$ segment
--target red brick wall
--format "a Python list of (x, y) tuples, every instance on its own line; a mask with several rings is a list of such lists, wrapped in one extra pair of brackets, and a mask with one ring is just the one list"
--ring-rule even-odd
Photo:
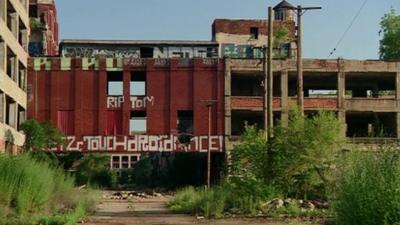
[[(212, 109), (212, 135), (223, 135), (224, 120), (223, 105), (223, 70), (224, 66), (221, 61), (216, 65), (204, 65), (202, 59), (195, 59), (192, 66), (186, 66), (182, 67), (178, 65), (178, 60), (172, 60), (168, 66), (154, 66), (154, 59), (148, 59), (145, 67), (132, 67), (128, 65), (124, 66), (124, 98), (129, 100), (129, 84), (131, 71), (147, 71), (147, 96), (154, 96), (154, 106), (147, 106), (147, 135), (158, 135), (175, 134), (177, 127), (177, 110), (194, 110), (194, 136), (207, 135), (208, 131), (208, 111), (203, 100), (215, 99), (219, 101)], [(58, 110), (74, 110), (74, 120), (75, 130), (74, 135), (78, 137), (102, 135), (106, 135), (106, 114), (107, 108), (106, 101), (107, 83), (105, 67), (105, 59), (100, 59), (100, 70), (89, 69), (84, 71), (81, 67), (81, 59), (73, 59), (71, 65), (72, 70), (60, 71), (60, 59), (51, 57), (52, 68), (49, 72), (43, 68), (39, 71), (34, 71), (32, 59), (29, 64), (29, 70), (28, 83), (31, 88), (28, 99), (28, 117), (42, 121), (50, 121), (56, 126)], [(129, 123), (131, 107), (131, 101), (125, 101), (122, 106), (123, 114), (123, 125), (124, 135), (129, 136)]]

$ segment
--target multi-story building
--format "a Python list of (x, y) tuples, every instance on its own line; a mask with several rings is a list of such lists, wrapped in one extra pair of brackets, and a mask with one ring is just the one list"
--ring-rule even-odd
[[(223, 79), (224, 71), (223, 64), (216, 56), (217, 44), (213, 42), (193, 41), (182, 42), (174, 41), (141, 42), (99, 41), (69, 41), (62, 42), (61, 58), (31, 58), (29, 76), (28, 116), (42, 122), (50, 121), (66, 135), (66, 148), (57, 148), (57, 152), (75, 151), (111, 153), (112, 168), (129, 167), (140, 158), (140, 153), (155, 152), (206, 152), (209, 147), (215, 153), (223, 153)], [(208, 140), (209, 129), (212, 137)], [(209, 128), (209, 120), (212, 122)]]
[(58, 33), (57, 12), (54, 0), (29, 0), (29, 14), (31, 26), (31, 33), (29, 43), (29, 52), (30, 56), (53, 56), (58, 55), (58, 48), (59, 44)]
[[(232, 148), (232, 144), (243, 131), (245, 122), (262, 126), (265, 115), (263, 110), (264, 84), (264, 53), (268, 37), (267, 20), (236, 20), (216, 19), (213, 24), (212, 41), (113, 41), (91, 40), (65, 40), (60, 43), (59, 57), (38, 57), (30, 59), (29, 70), (28, 117), (42, 121), (50, 121), (66, 135), (66, 145), (54, 150), (58, 152), (75, 151), (109, 153), (112, 168), (128, 168), (140, 158), (141, 153), (156, 152), (206, 152), (209, 148), (215, 157)], [(400, 62), (389, 62), (377, 61), (304, 59), (304, 104), (305, 114), (310, 116), (321, 110), (334, 111), (346, 125), (342, 134), (357, 141), (370, 141), (377, 137), (386, 140), (397, 140), (400, 136)], [(293, 7), (284, 0), (275, 9), (274, 30), (288, 35), (275, 46), (273, 89), (273, 111), (275, 123), (287, 124), (289, 110), (296, 106), (296, 27), (292, 11), (284, 8)]]
[(28, 12), (28, 0), (1, 0), (0, 3), (0, 151), (6, 150), (14, 154), (18, 150), (18, 146), (22, 146), (24, 142), (24, 135), (19, 132), (21, 123), (25, 120), (25, 115), (27, 98), (26, 91), (26, 81), (28, 54), (29, 21)]

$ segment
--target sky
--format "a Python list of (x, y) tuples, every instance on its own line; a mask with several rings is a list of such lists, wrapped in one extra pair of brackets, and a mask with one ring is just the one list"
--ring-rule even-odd
[[(61, 39), (106, 39), (129, 40), (211, 40), (211, 24), (215, 18), (228, 18), (232, 19), (245, 18), (259, 19), (267, 17), (267, 7), (277, 5), (281, 0), (56, 0), (60, 35)], [(304, 58), (328, 58), (329, 54), (336, 45), (365, 0), (287, 0), (294, 5), (311, 6), (321, 6), (323, 10), (309, 11), (303, 15), (303, 28)], [(383, 15), (389, 11), (392, 6), (400, 13), (400, 0), (368, 0), (360, 15), (335, 52), (330, 58), (361, 59), (379, 59), (379, 39), (380, 21)]]

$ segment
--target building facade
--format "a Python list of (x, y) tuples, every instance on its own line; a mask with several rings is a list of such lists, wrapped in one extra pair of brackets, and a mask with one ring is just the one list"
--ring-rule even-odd
[(2, 0), (0, 3), (0, 151), (6, 150), (11, 153), (15, 153), (24, 142), (24, 135), (20, 132), (20, 125), (25, 119), (25, 113), (27, 104), (26, 85), (28, 58), (28, 47), (29, 25), (28, 6), (29, 2), (26, 0)]
[[(102, 56), (97, 58), (76, 58), (59, 57), (45, 58), (34, 58), (30, 60), (29, 74), (28, 117), (37, 119), (41, 122), (50, 121), (66, 135), (66, 141), (65, 146), (55, 149), (59, 153), (72, 151), (110, 153), (113, 168), (129, 167), (140, 158), (141, 153), (156, 152), (206, 152), (210, 148), (213, 153), (223, 152), (224, 114), (223, 95), (224, 65), (222, 61), (217, 58), (114, 58), (107, 58)], [(190, 47), (184, 42), (181, 47), (186, 49), (202, 47)], [(209, 102), (213, 103), (210, 109), (210, 115), (208, 106)], [(215, 47), (213, 43), (209, 43), (209, 48)], [(162, 46), (171, 47), (167, 42)], [(209, 128), (211, 136), (208, 140)], [(210, 128), (208, 120), (212, 121)]]

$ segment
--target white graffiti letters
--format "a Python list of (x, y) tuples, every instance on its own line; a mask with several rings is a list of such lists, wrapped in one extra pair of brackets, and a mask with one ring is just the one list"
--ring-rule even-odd
[(60, 147), (54, 151), (103, 151), (116, 151), (139, 152), (177, 152), (181, 151), (188, 152), (196, 152), (194, 151), (204, 152), (208, 151), (208, 145), (211, 151), (223, 151), (223, 136), (211, 136), (209, 141), (207, 136), (197, 136), (192, 138), (190, 143), (184, 144), (180, 143), (177, 136), (171, 135), (136, 135), (134, 136), (86, 136), (82, 137), (82, 141), (78, 140), (75, 136), (70, 136), (65, 138), (66, 144), (66, 149)]
[[(146, 106), (153, 106), (155, 101), (155, 100), (154, 96), (131, 96), (130, 99), (132, 109), (144, 109), (148, 107)], [(114, 109), (121, 108), (123, 103), (125, 102), (124, 96), (108, 96), (107, 99), (107, 108), (110, 109)]]

